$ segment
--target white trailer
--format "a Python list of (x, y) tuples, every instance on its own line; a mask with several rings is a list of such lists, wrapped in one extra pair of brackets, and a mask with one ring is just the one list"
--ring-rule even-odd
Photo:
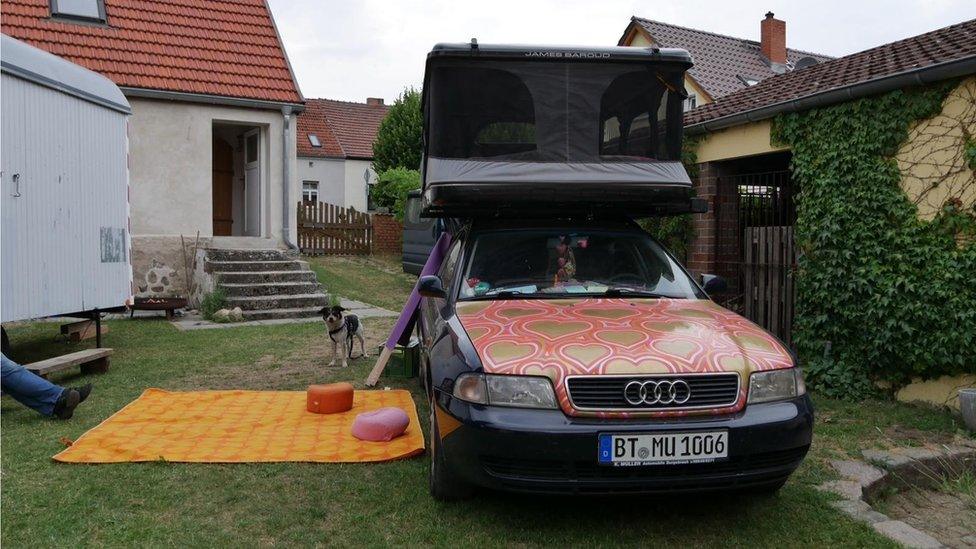
[(59, 315), (96, 316), (98, 311), (123, 307), (131, 295), (131, 268), (129, 257), (127, 138), (127, 118), (131, 111), (128, 101), (115, 84), (103, 76), (4, 35), (0, 44), (2, 71), (0, 166), (2, 181), (2, 250), (0, 254), (2, 322)]

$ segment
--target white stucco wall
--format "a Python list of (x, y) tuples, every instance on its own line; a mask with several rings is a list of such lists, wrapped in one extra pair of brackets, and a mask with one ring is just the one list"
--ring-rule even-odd
[(369, 183), (375, 183), (376, 177), (369, 160), (360, 160), (336, 158), (322, 158), (300, 157), (298, 161), (298, 186), (301, 190), (301, 183), (305, 180), (319, 181), (319, 200), (345, 207), (352, 207), (359, 211), (366, 211), (367, 205), (367, 182), (363, 174), (369, 172)]
[[(283, 116), (279, 111), (153, 100), (129, 97), (133, 112), (129, 126), (132, 235), (136, 236), (193, 235), (198, 231), (203, 238), (213, 234), (212, 201), (212, 132), (214, 123), (238, 123), (262, 127), (262, 236), (278, 241), (282, 234), (282, 170)], [(300, 199), (300, 180), (297, 176), (297, 158), (291, 154), (290, 220), (292, 239), (296, 233), (295, 205)], [(295, 120), (292, 116), (289, 138), (294, 151), (295, 133)]]
[(369, 178), (369, 182), (375, 182), (375, 174), (372, 169), (371, 165), (371, 161), (363, 160), (346, 160), (345, 167), (345, 194), (347, 207), (352, 207), (359, 211), (366, 211), (367, 207), (367, 182), (363, 174), (368, 172)]
[(345, 206), (345, 160), (341, 158), (325, 158), (299, 157), (297, 165), (299, 196), (300, 197), (302, 181), (309, 180), (319, 182), (319, 201), (337, 205)]

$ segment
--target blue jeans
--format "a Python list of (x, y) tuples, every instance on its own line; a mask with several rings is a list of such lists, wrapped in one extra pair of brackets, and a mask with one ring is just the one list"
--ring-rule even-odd
[(5, 355), (1, 355), (0, 366), (0, 387), (4, 393), (9, 395), (22, 404), (33, 409), (46, 416), (52, 416), (55, 404), (65, 389), (50, 382), (9, 359)]

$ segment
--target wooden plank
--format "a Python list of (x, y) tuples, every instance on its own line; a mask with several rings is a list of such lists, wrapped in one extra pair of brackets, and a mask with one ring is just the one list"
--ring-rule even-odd
[(794, 231), (792, 226), (786, 227), (786, 273), (784, 289), (784, 317), (785, 323), (783, 339), (787, 345), (792, 345), (792, 330), (794, 310), (795, 294), (795, 273), (794, 269), (795, 265)]
[(758, 298), (756, 304), (756, 323), (765, 328), (766, 326), (766, 232), (759, 228), (755, 232), (759, 238), (756, 248), (756, 286)]
[(103, 362), (107, 368), (107, 358), (113, 354), (113, 349), (107, 348), (97, 348), (84, 350), (24, 365), (25, 368), (43, 377), (51, 373), (70, 368), (77, 365), (85, 365), (91, 363)]
[(753, 251), (755, 247), (753, 240), (755, 236), (752, 227), (745, 227), (742, 238), (745, 244), (743, 247), (742, 267), (744, 271), (743, 275), (742, 304), (742, 314), (749, 319), (753, 318), (753, 301), (755, 294), (753, 271), (754, 267), (755, 256)]
[(332, 204), (321, 202), (314, 205), (303, 204), (299, 218), (299, 246), (305, 254), (370, 254), (372, 246), (372, 220), (369, 215), (351, 208), (345, 208)]
[(770, 309), (770, 330), (779, 337), (782, 332), (782, 328), (780, 315), (781, 311), (780, 303), (782, 286), (781, 281), (782, 271), (781, 250), (782, 240), (780, 227), (770, 227), (770, 247), (770, 301), (769, 305)]
[[(61, 334), (67, 336), (73, 342), (78, 342), (96, 337), (96, 329), (95, 322), (91, 320), (84, 320), (76, 322), (61, 325), (60, 330)], [(101, 334), (104, 335), (110, 331), (107, 325), (101, 325)]]

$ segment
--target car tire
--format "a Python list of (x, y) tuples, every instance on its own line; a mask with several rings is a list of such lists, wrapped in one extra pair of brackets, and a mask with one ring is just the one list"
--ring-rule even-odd
[(471, 497), (474, 491), (472, 486), (457, 478), (448, 467), (443, 453), (438, 448), (440, 437), (434, 408), (435, 404), (432, 397), (430, 403), (430, 460), (428, 480), (430, 495), (437, 501), (446, 502), (463, 500)]

